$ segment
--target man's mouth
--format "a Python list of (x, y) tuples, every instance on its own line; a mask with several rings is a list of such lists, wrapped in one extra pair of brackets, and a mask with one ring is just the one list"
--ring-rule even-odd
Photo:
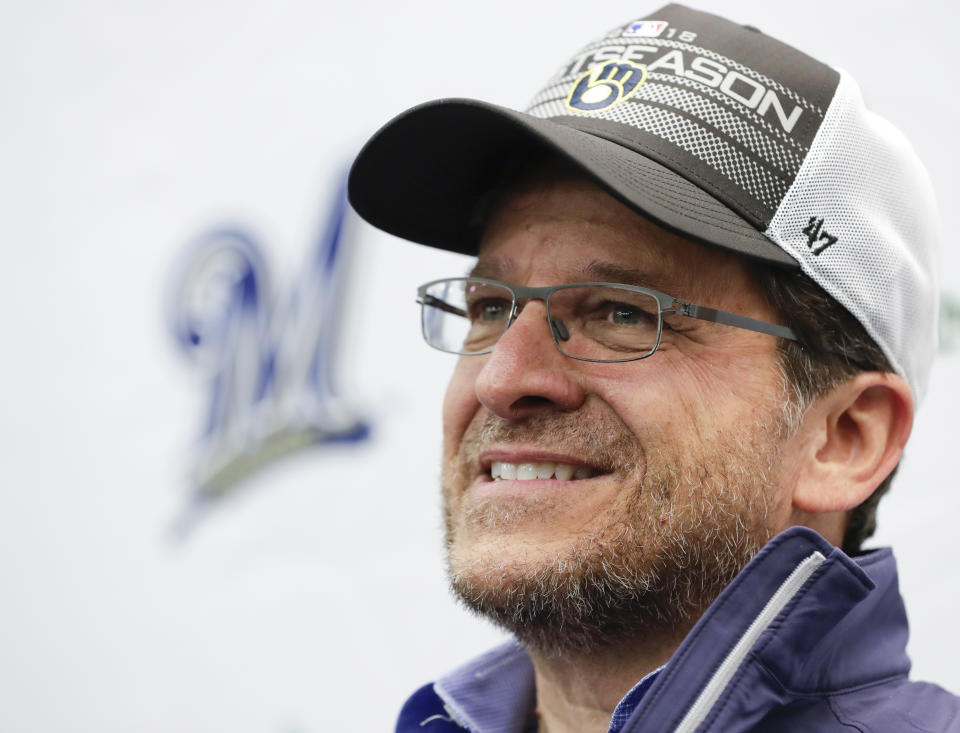
[(490, 466), (490, 476), (492, 480), (516, 480), (553, 479), (564, 481), (588, 479), (599, 473), (590, 467), (549, 461), (512, 463), (503, 461), (493, 461)]

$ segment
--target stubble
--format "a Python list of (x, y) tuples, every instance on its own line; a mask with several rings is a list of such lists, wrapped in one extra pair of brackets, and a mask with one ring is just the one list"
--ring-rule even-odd
[[(588, 405), (576, 415), (542, 415), (517, 425), (488, 414), (467, 429), (456, 456), (448, 459), (444, 472), (445, 519), (448, 569), (452, 590), (465, 606), (514, 634), (521, 642), (548, 656), (595, 651), (645, 635), (677, 632), (690, 626), (775, 532), (768, 525), (768, 504), (784, 426), (780, 414), (692, 446), (659, 445), (646, 449), (618, 418), (598, 405)], [(464, 477), (485, 445), (499, 443), (544, 441), (549, 436), (549, 449), (589, 457), (617, 479), (623, 490), (593, 523), (593, 530), (576, 537), (561, 552), (531, 560), (489, 550), (475, 554), (460, 546), (463, 534), (496, 533), (509, 543), (513, 531), (532, 521), (548, 522), (556, 504), (545, 500), (464, 502)]]

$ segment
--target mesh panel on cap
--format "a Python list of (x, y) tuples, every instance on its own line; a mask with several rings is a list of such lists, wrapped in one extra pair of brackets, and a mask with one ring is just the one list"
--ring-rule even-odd
[[(932, 187), (925, 171), (908, 142), (896, 128), (864, 107), (860, 91), (853, 79), (841, 71), (841, 81), (807, 157), (765, 234), (799, 261), (803, 270), (862, 323), (910, 386), (917, 401), (923, 396), (936, 349), (939, 296), (938, 269), (938, 219)], [(818, 255), (815, 250), (829, 243)]]

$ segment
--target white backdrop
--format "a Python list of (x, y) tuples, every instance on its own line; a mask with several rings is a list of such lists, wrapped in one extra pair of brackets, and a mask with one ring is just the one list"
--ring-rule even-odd
[[(658, 7), (612, 0), (603, 4), (490, 2), (471, 6), (436, 0), (397, 2), (142, 2), (39, 0), (0, 9), (0, 233), (5, 266), (0, 291), (0, 327), (6, 338), (0, 412), (0, 731), (249, 731), (282, 733), (389, 729), (403, 697), (426, 680), (493, 643), (500, 635), (453, 605), (442, 578), (437, 490), (441, 388), (453, 361), (420, 345), (412, 290), (421, 281), (463, 270), (460, 259), (392, 239), (351, 220), (357, 271), (349, 315), (350, 338), (340, 353), (342, 392), (374, 426), (369, 443), (309, 450), (264, 471), (209, 516), (185, 542), (174, 542), (169, 527), (186, 503), (187, 460), (207, 396), (172, 346), (163, 313), (172, 266), (188, 240), (219, 222), (244, 225), (264, 241), (281, 288), (298, 272), (319, 232), (326, 200), (362, 141), (389, 117), (415, 103), (439, 96), (472, 96), (520, 108), (568, 55), (604, 30)], [(809, 1), (801, 5), (720, 0), (698, 6), (752, 24), (854, 74), (872, 107), (903, 128), (928, 166), (948, 222), (958, 209), (957, 95), (953, 87), (956, 16), (953, 4)], [(913, 629), (914, 672), (960, 692), (955, 532), (960, 499), (951, 458), (958, 436), (960, 356), (940, 358), (901, 475), (882, 507), (878, 542), (898, 550)], [(943, 270), (947, 289), (960, 294), (960, 252), (948, 225)], [(399, 329), (385, 326), (384, 314), (406, 313)]]

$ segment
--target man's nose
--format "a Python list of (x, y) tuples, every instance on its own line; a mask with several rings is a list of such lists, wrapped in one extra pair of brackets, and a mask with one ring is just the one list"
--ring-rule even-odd
[(577, 378), (575, 361), (561, 354), (554, 343), (546, 317), (545, 307), (542, 301), (530, 301), (523, 308), (517, 318), (497, 342), (491, 354), (485, 357), (485, 363), (476, 380), (475, 389), (480, 403), (493, 413), (505, 419), (518, 420), (545, 410), (573, 411), (581, 406), (585, 398), (584, 390)]

